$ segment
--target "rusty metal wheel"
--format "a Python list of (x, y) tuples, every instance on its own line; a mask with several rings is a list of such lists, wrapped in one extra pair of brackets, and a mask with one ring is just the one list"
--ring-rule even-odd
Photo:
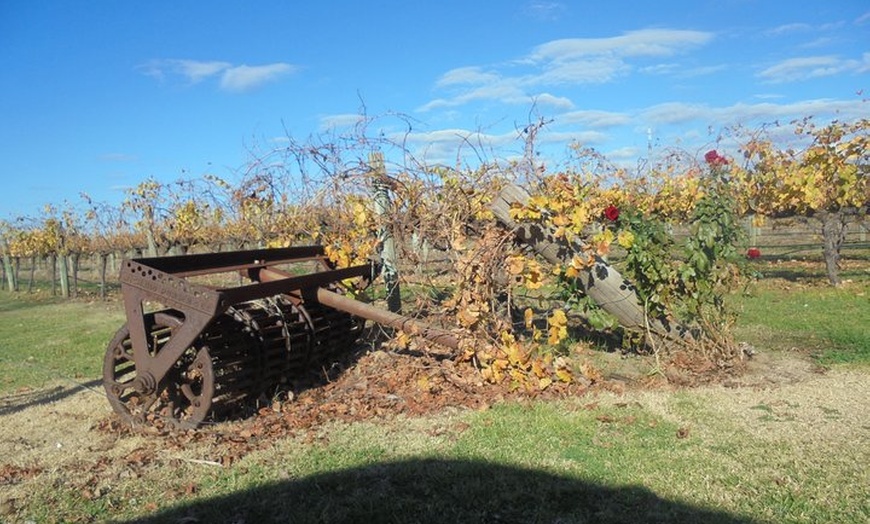
[[(159, 383), (143, 388), (142, 383), (149, 377), (138, 377), (128, 327), (126, 323), (116, 334), (109, 344), (104, 358), (103, 375), (104, 388), (111, 406), (125, 421), (134, 426), (148, 425), (158, 427), (167, 426), (172, 428), (189, 429), (197, 427), (208, 415), (215, 392), (215, 382), (211, 356), (207, 347), (197, 343), (186, 349), (174, 366)], [(171, 337), (174, 330), (180, 326), (183, 320), (170, 312), (163, 311), (149, 314), (145, 316), (149, 353), (153, 356), (160, 352)]]

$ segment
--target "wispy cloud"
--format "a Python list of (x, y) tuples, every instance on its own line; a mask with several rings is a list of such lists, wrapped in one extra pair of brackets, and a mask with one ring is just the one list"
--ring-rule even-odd
[(320, 131), (326, 131), (339, 128), (350, 128), (356, 126), (365, 120), (365, 116), (355, 113), (346, 113), (342, 114), (328, 115), (320, 118), (318, 127)]
[(592, 56), (609, 56), (628, 57), (651, 56), (670, 56), (690, 48), (705, 44), (713, 38), (713, 33), (692, 30), (647, 29), (627, 32), (620, 36), (603, 38), (579, 38), (555, 40), (536, 47), (529, 58), (535, 62), (568, 62)]
[(238, 92), (246, 91), (260, 86), (286, 74), (294, 72), (298, 68), (286, 63), (276, 63), (260, 66), (254, 66), (242, 65), (224, 70), (220, 83), (221, 87), (229, 91)]
[(811, 25), (806, 23), (790, 23), (788, 24), (781, 25), (765, 31), (764, 34), (768, 36), (777, 36), (799, 32), (805, 32), (813, 29)]
[[(552, 93), (552, 88), (560, 86), (607, 83), (634, 70), (633, 60), (674, 56), (706, 44), (715, 37), (713, 33), (693, 30), (646, 29), (627, 32), (615, 37), (559, 39), (542, 44), (532, 49), (528, 54), (506, 64), (462, 67), (445, 72), (435, 83), (436, 89), (448, 91), (447, 95), (433, 100), (417, 108), (421, 111), (458, 106), (477, 101), (488, 100), (511, 104), (527, 104), (531, 100), (561, 109), (568, 109), (574, 106), (569, 99)], [(677, 68), (675, 64), (663, 64), (658, 72)], [(710, 71), (697, 71), (701, 74)]]
[(243, 92), (253, 89), (284, 75), (296, 71), (298, 67), (282, 62), (257, 66), (241, 65), (234, 65), (228, 62), (218, 61), (201, 61), (186, 59), (154, 59), (140, 65), (137, 69), (144, 74), (155, 78), (162, 82), (174, 77), (180, 78), (190, 85), (197, 84), (209, 78), (219, 78), (219, 85), (221, 89), (232, 92)]
[(501, 134), (492, 134), (481, 131), (474, 131), (458, 128), (452, 129), (441, 129), (428, 132), (415, 132), (393, 136), (393, 140), (400, 141), (410, 148), (416, 157), (427, 162), (454, 162), (464, 156), (474, 157), (516, 142), (517, 138), (517, 133), (513, 131)]
[(543, 0), (532, 0), (523, 8), (523, 13), (535, 19), (543, 21), (558, 20), (567, 9), (566, 5), (562, 2)]
[(559, 121), (564, 124), (579, 124), (591, 128), (606, 128), (631, 124), (632, 118), (629, 114), (616, 112), (612, 112), (597, 110), (580, 110), (562, 114), (559, 118)]
[(681, 124), (693, 121), (704, 122), (708, 124), (726, 126), (750, 122), (767, 122), (804, 117), (810, 115), (822, 118), (835, 115), (844, 119), (856, 118), (866, 113), (867, 108), (863, 102), (856, 100), (815, 99), (783, 104), (765, 102), (753, 104), (741, 103), (728, 106), (717, 107), (706, 104), (693, 104), (674, 102), (659, 104), (646, 108), (637, 115), (638, 121), (656, 125), (668, 125)]
[(499, 76), (497, 73), (484, 71), (481, 67), (462, 67), (451, 70), (444, 74), (436, 83), (436, 87), (445, 87), (464, 84), (469, 85), (489, 84), (499, 81)]
[(792, 82), (845, 73), (862, 73), (870, 70), (870, 53), (864, 53), (862, 60), (852, 59), (844, 59), (833, 55), (801, 57), (788, 59), (769, 67), (758, 73), (759, 77), (770, 83)]

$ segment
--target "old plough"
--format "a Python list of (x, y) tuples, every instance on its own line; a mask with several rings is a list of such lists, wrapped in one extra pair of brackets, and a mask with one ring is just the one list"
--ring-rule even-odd
[(320, 245), (124, 260), (119, 278), (127, 321), (110, 341), (104, 358), (103, 383), (110, 404), (123, 420), (133, 425), (160, 425), (192, 429), (205, 421), (221, 417), (307, 373), (332, 362), (355, 345), (365, 319), (425, 337), (437, 343), (455, 348), (459, 343), (453, 334), (426, 326), (410, 318), (386, 311), (346, 296), (347, 285), (362, 289), (376, 276), (377, 264), (370, 263), (339, 269), (332, 267)]

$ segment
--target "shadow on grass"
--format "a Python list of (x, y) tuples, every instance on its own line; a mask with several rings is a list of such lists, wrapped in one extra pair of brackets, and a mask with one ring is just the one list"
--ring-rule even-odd
[(223, 496), (199, 499), (127, 523), (228, 523), (245, 524), (283, 522), (292, 523), (573, 523), (643, 523), (647, 522), (732, 524), (755, 522), (748, 518), (665, 499), (640, 486), (610, 487), (535, 470), (523, 469), (474, 461), (430, 459), (379, 464), (268, 484)]
[(98, 391), (94, 388), (100, 388), (98, 393), (102, 394), (102, 380), (93, 380), (88, 382), (82, 383), (67, 387), (62, 386), (58, 386), (42, 390), (30, 390), (3, 396), (0, 399), (0, 416), (19, 412), (33, 406), (44, 405), (55, 402), (85, 390)]

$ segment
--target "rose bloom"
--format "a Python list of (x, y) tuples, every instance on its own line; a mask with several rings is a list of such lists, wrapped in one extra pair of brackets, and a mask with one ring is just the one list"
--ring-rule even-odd
[(749, 248), (747, 252), (747, 258), (751, 259), (755, 259), (761, 257), (761, 253), (759, 249), (754, 247), (753, 248)]
[(728, 161), (725, 157), (721, 156), (716, 150), (709, 150), (704, 156), (705, 160), (709, 165), (714, 166), (727, 165)]
[(609, 205), (604, 211), (604, 215), (608, 220), (615, 221), (619, 218), (619, 212), (618, 208), (613, 205)]

